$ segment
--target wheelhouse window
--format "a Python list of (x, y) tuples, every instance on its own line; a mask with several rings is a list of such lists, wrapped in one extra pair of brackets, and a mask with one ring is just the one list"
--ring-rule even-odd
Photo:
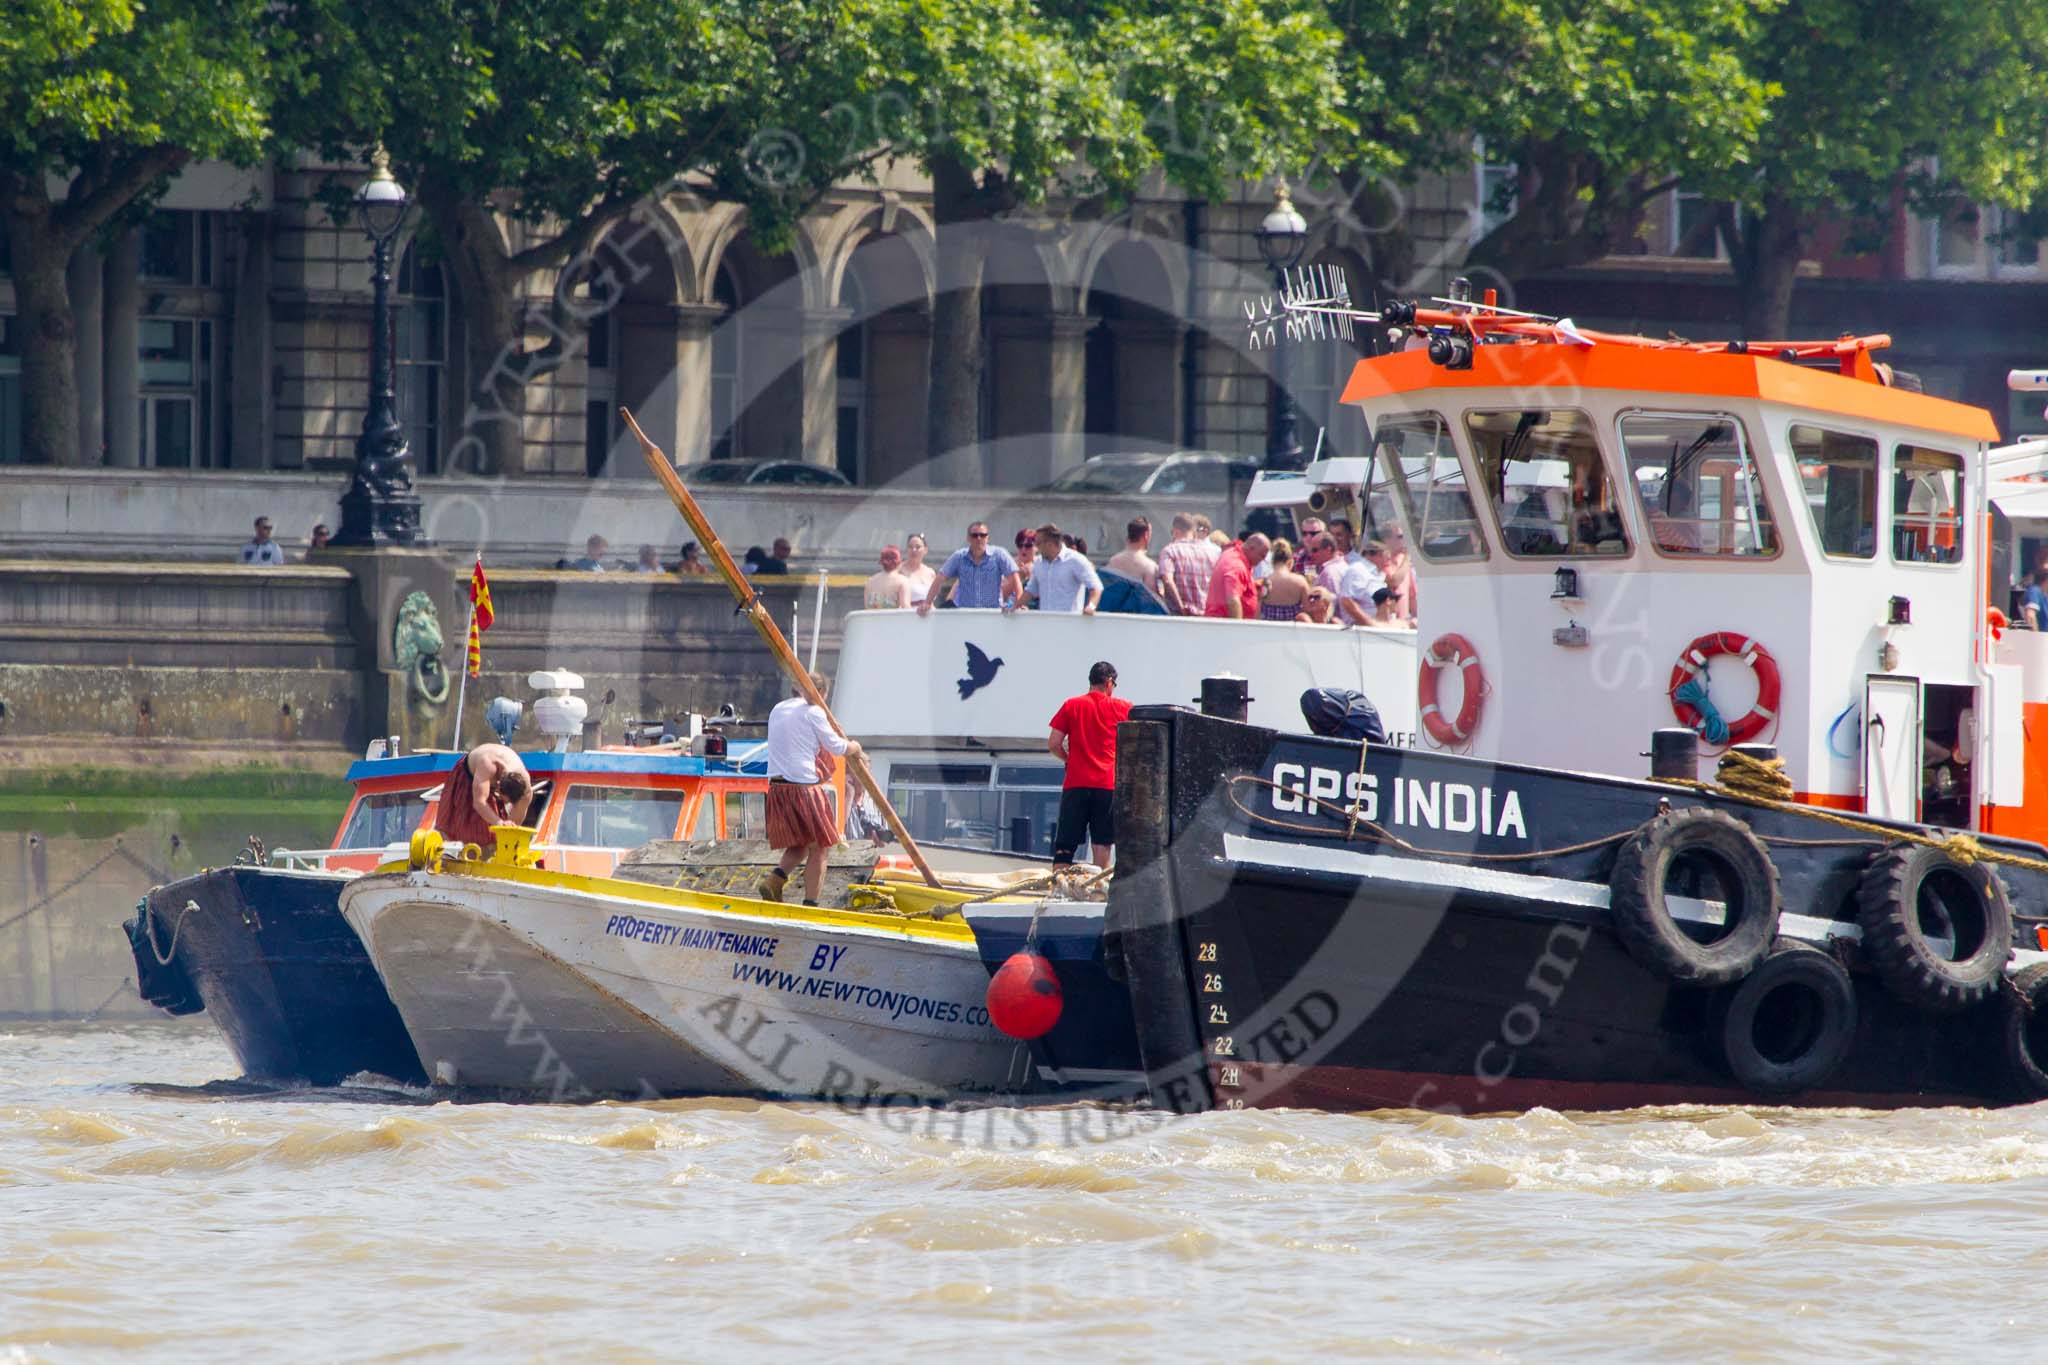
[(563, 798), (556, 838), (558, 844), (589, 847), (631, 848), (655, 839), (672, 839), (682, 812), (685, 794), (675, 791), (606, 787), (583, 783), (571, 784)]
[(1553, 557), (1587, 555), (1625, 555), (1630, 546), (1590, 416), (1568, 409), (1469, 412), (1466, 421), (1480, 480), (1499, 517), (1505, 549), (1516, 557)]
[(337, 842), (337, 848), (351, 850), (374, 850), (406, 842), (424, 815), (427, 803), (425, 791), (405, 791), (364, 795), (352, 810)]
[(889, 775), (889, 797), (916, 839), (1022, 852), (1049, 852), (1056, 822), (1063, 769), (1045, 764), (941, 763), (893, 765)]
[(1435, 562), (1486, 559), (1487, 549), (1463, 467), (1458, 458), (1447, 422), (1435, 412), (1386, 417), (1376, 424), (1372, 449), (1374, 489), (1390, 477), (1406, 523), (1415, 529), (1415, 545), (1424, 559)]
[(726, 838), (733, 839), (766, 838), (766, 800), (764, 792), (727, 792), (724, 798)]
[(1636, 413), (1623, 416), (1617, 424), (1628, 474), (1649, 525), (1651, 540), (1658, 551), (1670, 555), (1771, 556), (1778, 553), (1779, 542), (1761, 476), (1741, 422), (1728, 414), (1688, 413)]
[(695, 840), (717, 838), (716, 817), (718, 802), (716, 795), (707, 792), (698, 799), (693, 822), (685, 837)]
[(1960, 454), (1901, 443), (1895, 449), (1893, 468), (1892, 553), (1897, 562), (1951, 564), (1961, 561), (1964, 539), (1964, 460)]
[(1876, 551), (1877, 442), (1870, 437), (1835, 431), (1807, 424), (1794, 424), (1788, 433), (1794, 458), (1800, 472), (1805, 499), (1824, 553), (1836, 556), (1871, 559)]

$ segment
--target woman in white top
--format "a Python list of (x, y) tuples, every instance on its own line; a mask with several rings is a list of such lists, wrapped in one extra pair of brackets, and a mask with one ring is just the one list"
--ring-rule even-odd
[(909, 582), (910, 598), (908, 605), (915, 606), (922, 602), (929, 593), (937, 577), (937, 569), (924, 563), (928, 548), (925, 536), (912, 532), (906, 539), (902, 575)]
[(881, 570), (870, 576), (864, 587), (864, 605), (870, 609), (908, 608), (912, 606), (910, 582), (900, 570), (902, 556), (895, 545), (887, 545), (881, 551), (878, 558)]

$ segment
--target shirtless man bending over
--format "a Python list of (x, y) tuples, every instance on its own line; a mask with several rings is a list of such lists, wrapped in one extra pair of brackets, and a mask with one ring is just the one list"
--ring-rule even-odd
[(476, 747), (457, 763), (446, 782), (437, 808), (436, 827), (450, 845), (473, 843), (489, 854), (495, 847), (492, 824), (523, 824), (533, 798), (531, 778), (517, 753), (502, 743), (485, 743)]

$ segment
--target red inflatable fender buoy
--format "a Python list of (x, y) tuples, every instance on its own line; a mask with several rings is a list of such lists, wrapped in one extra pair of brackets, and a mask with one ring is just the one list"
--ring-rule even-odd
[(1063, 1009), (1063, 990), (1050, 962), (1038, 953), (1022, 950), (1010, 956), (992, 976), (985, 998), (991, 1020), (1003, 1034), (1023, 1041), (1041, 1037), (1055, 1026)]
[(1741, 716), (1727, 720), (1730, 746), (1752, 741), (1775, 722), (1781, 698), (1781, 679), (1775, 659), (1764, 646), (1738, 633), (1725, 631), (1699, 636), (1684, 649), (1671, 674), (1667, 692), (1672, 695), (1672, 709), (1678, 721), (1691, 728), (1700, 729), (1703, 716), (1694, 706), (1678, 700), (1675, 695), (1680, 686), (1704, 671), (1710, 659), (1721, 656), (1735, 657), (1750, 667), (1757, 678), (1757, 698), (1751, 709)]
[[(1422, 655), (1419, 680), (1419, 717), (1427, 734), (1440, 747), (1455, 747), (1469, 741), (1476, 728), (1486, 688), (1485, 676), (1475, 648), (1467, 638), (1457, 634), (1447, 634), (1437, 638)], [(1464, 669), (1463, 703), (1454, 719), (1446, 719), (1438, 702), (1441, 671), (1455, 668)]]

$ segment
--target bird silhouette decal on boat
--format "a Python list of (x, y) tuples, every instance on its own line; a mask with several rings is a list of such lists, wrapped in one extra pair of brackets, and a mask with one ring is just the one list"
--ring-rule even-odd
[(966, 644), (967, 660), (967, 676), (957, 680), (960, 698), (965, 701), (975, 692), (991, 683), (1004, 663), (1002, 658), (991, 659), (977, 646), (971, 642)]

